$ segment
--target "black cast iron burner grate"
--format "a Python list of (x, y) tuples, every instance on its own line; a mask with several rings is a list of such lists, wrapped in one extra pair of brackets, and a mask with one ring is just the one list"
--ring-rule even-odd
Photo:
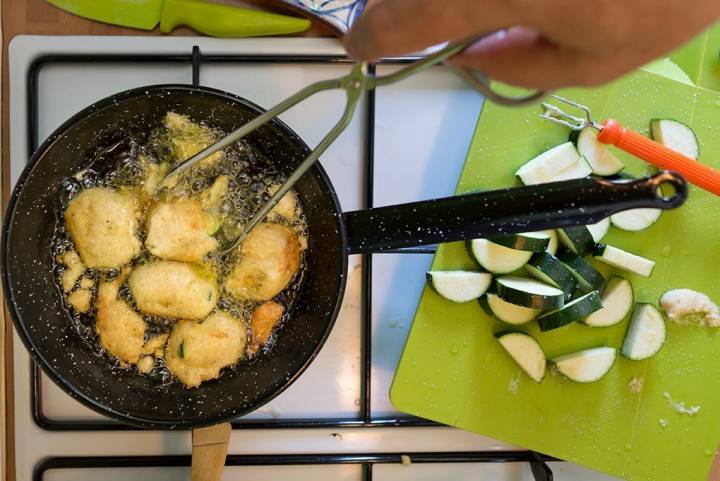
[[(476, 452), (450, 453), (439, 452), (417, 453), (349, 454), (318, 454), (310, 455), (300, 454), (278, 455), (228, 455), (225, 466), (284, 466), (359, 465), (361, 469), (361, 480), (366, 481), (373, 481), (373, 467), (378, 464), (438, 464), (461, 463), (529, 463), (532, 475), (535, 481), (553, 481), (553, 473), (545, 462), (554, 460), (536, 453), (524, 451), (492, 452), (480, 451)], [(32, 481), (44, 481), (46, 472), (52, 470), (103, 468), (149, 468), (190, 467), (191, 456), (160, 456), (116, 457), (61, 457), (47, 458), (38, 464), (33, 473)]]
[[(201, 68), (203, 64), (222, 63), (255, 64), (353, 64), (352, 60), (342, 55), (304, 55), (202, 54), (198, 46), (194, 46), (190, 54), (56, 54), (39, 56), (31, 64), (27, 73), (27, 139), (29, 152), (35, 152), (38, 146), (38, 79), (41, 70), (48, 65), (76, 63), (165, 63), (192, 64), (192, 85), (200, 85)], [(361, 287), (361, 332), (360, 405), (358, 415), (348, 417), (245, 420), (239, 419), (232, 422), (233, 429), (344, 428), (443, 426), (435, 422), (412, 416), (377, 417), (372, 415), (371, 400), (372, 326), (371, 312), (372, 260), (371, 254), (362, 254), (361, 259), (362, 274)], [(141, 430), (109, 419), (96, 421), (78, 420), (57, 420), (46, 416), (42, 407), (42, 388), (40, 368), (30, 360), (32, 414), (35, 423), (42, 429), (53, 431), (98, 431)], [(227, 463), (239, 465), (262, 464), (296, 464), (349, 463), (362, 464), (367, 480), (371, 479), (372, 465), (376, 463), (398, 462), (399, 455), (352, 455), (302, 456), (296, 458), (289, 456), (272, 456), (264, 457), (230, 456)], [(552, 480), (552, 473), (537, 454), (529, 451), (513, 452), (499, 452), (489, 451), (474, 453), (437, 453), (437, 459), (446, 459), (450, 462), (504, 462), (533, 460), (533, 473), (538, 481)], [(363, 174), (363, 208), (373, 207), (375, 104), (375, 91), (370, 89), (365, 98), (365, 115), (363, 122), (365, 140)], [(51, 458), (38, 465), (34, 480), (42, 480), (42, 472), (58, 463), (58, 467), (88, 467), (101, 460), (108, 460), (101, 466), (110, 466), (119, 460), (161, 466), (168, 462), (179, 463), (174, 465), (186, 465), (188, 460), (182, 457), (89, 458)], [(390, 251), (397, 253), (433, 254), (434, 246)], [(410, 62), (411, 58), (384, 60), (388, 64), (400, 64)], [(424, 454), (417, 459), (435, 459), (432, 455)], [(442, 462), (438, 461), (415, 461), (420, 462)]]

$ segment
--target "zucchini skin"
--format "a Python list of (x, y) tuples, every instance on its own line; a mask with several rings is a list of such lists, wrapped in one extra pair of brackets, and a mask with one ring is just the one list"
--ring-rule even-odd
[(584, 226), (572, 226), (560, 229), (564, 235), (568, 237), (576, 250), (577, 255), (585, 255), (591, 253), (595, 246), (595, 242), (589, 230)]
[(569, 299), (578, 286), (576, 278), (570, 270), (557, 257), (545, 252), (535, 254), (525, 266), (532, 277), (532, 273), (527, 268), (529, 266), (533, 267), (541, 272), (553, 281), (557, 286), (561, 290), (566, 293), (566, 298)]
[(576, 276), (580, 290), (585, 293), (591, 292), (596, 289), (602, 295), (608, 280), (586, 260), (582, 257), (570, 252), (563, 252), (558, 257)]
[(549, 238), (535, 238), (527, 236), (512, 234), (509, 235), (489, 237), (489, 241), (511, 249), (533, 252), (544, 252), (547, 248), (549, 244)]
[(496, 289), (497, 295), (507, 302), (530, 308), (545, 310), (562, 308), (565, 298), (564, 293), (558, 296), (528, 293), (509, 287), (504, 286), (501, 282), (496, 281)]
[(551, 330), (564, 326), (571, 323), (580, 321), (585, 317), (602, 308), (601, 300), (597, 291), (592, 291), (570, 303), (558, 310), (539, 315), (537, 321), (541, 331), (545, 332)]

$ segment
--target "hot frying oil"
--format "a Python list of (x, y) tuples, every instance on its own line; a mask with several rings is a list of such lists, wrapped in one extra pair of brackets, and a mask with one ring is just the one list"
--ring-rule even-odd
[[(178, 142), (169, 128), (161, 126), (143, 135), (132, 135), (104, 146), (88, 157), (86, 167), (65, 180), (59, 188), (54, 232), (50, 244), (57, 288), (63, 294), (60, 281), (65, 268), (57, 259), (66, 252), (76, 249), (64, 225), (63, 213), (74, 197), (84, 189), (100, 187), (132, 193), (141, 203), (138, 238), (143, 245), (142, 253), (131, 261), (130, 268), (157, 259), (144, 246), (146, 236), (144, 221), (151, 206), (159, 200), (198, 196), (212, 185), (215, 179), (224, 175), (229, 176), (228, 189), (220, 208), (220, 227), (216, 235), (220, 248), (204, 257), (197, 269), (218, 278), (218, 285), (222, 285), (235, 260), (234, 254), (221, 254), (217, 252), (234, 240), (244, 225), (269, 197), (268, 191), (285, 180), (274, 164), (252, 147), (241, 141), (224, 150), (223, 154), (213, 159), (206, 159), (182, 174), (170, 189), (165, 187), (153, 192), (170, 166), (176, 164), (179, 153), (188, 157), (207, 144), (208, 138), (183, 138), (183, 146), (190, 146), (191, 151), (185, 152), (178, 148)], [(87, 313), (79, 313), (72, 308), (63, 293), (65, 304), (75, 329), (92, 350), (119, 368), (132, 369), (106, 353), (101, 346), (95, 328), (97, 287), (99, 282), (114, 279), (120, 275), (120, 269), (86, 269), (84, 276), (94, 280), (92, 292), (93, 304)], [(224, 310), (244, 322), (248, 335), (253, 336), (248, 321), (258, 302), (241, 301), (222, 293), (216, 308)], [(285, 319), (291, 308), (302, 283), (306, 265), (303, 254), (300, 270), (291, 283), (275, 299), (285, 307)], [(145, 340), (170, 331), (176, 319), (141, 314), (146, 325)], [(307, 240), (307, 225), (298, 202), (296, 217), (290, 220), (277, 216), (272, 221), (287, 225), (296, 231), (301, 240)], [(155, 366), (148, 375), (162, 384), (176, 382), (166, 366), (163, 358), (157, 358)], [(120, 287), (118, 297), (139, 313), (139, 309), (125, 278)], [(272, 337), (263, 349), (272, 349)], [(223, 136), (223, 132), (214, 131), (215, 137)], [(183, 133), (192, 136), (195, 132)]]

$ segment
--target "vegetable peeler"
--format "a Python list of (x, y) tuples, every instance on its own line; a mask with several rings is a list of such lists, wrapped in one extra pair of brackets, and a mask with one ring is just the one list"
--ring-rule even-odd
[[(326, 90), (337, 89), (345, 90), (347, 99), (343, 115), (285, 182), (254, 215), (244, 227), (239, 236), (222, 252), (228, 252), (234, 249), (257, 223), (261, 221), (315, 162), (349, 124), (361, 95), (368, 90), (394, 83), (442, 62), (459, 53), (482, 37), (475, 37), (470, 39), (451, 44), (430, 55), (388, 75), (377, 76), (369, 72), (368, 63), (358, 61), (347, 75), (334, 79), (323, 80), (307, 86), (276, 105), (263, 114), (252, 120), (184, 162), (179, 164), (169, 171), (163, 182), (191, 167), (201, 160), (241, 139), (279, 115), (312, 95)], [(471, 86), (490, 100), (503, 105), (516, 106), (523, 105), (537, 101), (545, 95), (546, 91), (537, 91), (521, 97), (508, 97), (493, 90), (488, 79), (480, 76), (478, 72), (457, 66), (452, 66), (453, 70)]]
[(720, 172), (638, 133), (623, 127), (617, 119), (608, 119), (601, 123), (592, 119), (590, 109), (586, 106), (557, 95), (551, 95), (553, 99), (571, 106), (583, 112), (583, 117), (571, 115), (551, 103), (541, 103), (545, 110), (541, 117), (548, 120), (565, 126), (578, 131), (590, 126), (598, 131), (597, 140), (604, 144), (613, 145), (645, 161), (662, 169), (674, 171), (681, 174), (691, 183), (715, 195), (720, 195)]

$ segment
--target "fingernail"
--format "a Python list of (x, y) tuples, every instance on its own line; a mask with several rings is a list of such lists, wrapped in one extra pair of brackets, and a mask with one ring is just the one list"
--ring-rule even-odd
[(476, 55), (487, 54), (492, 54), (504, 49), (515, 48), (524, 45), (528, 45), (536, 41), (539, 35), (537, 31), (523, 27), (512, 27), (508, 29), (503, 29), (492, 33), (482, 38), (467, 48), (464, 53)]
[(502, 29), (487, 35), (475, 42), (466, 49), (464, 53), (478, 54), (491, 53), (499, 48), (504, 43), (508, 36), (508, 32), (506, 29)]

